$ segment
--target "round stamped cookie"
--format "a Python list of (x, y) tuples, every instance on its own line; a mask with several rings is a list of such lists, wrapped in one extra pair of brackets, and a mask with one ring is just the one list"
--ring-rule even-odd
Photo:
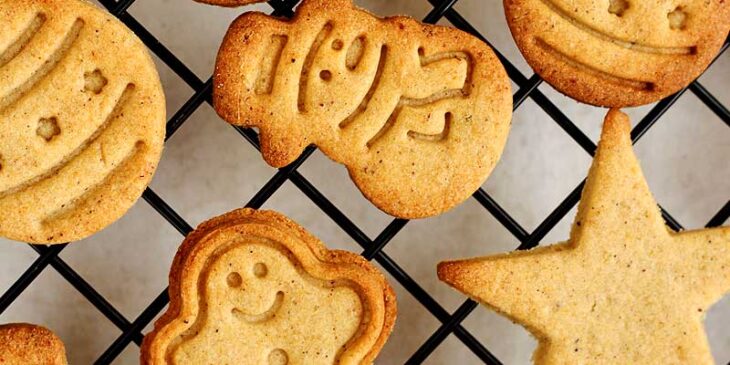
[(528, 63), (539, 75), (558, 90), (579, 101), (597, 106), (620, 107), (648, 104), (680, 90), (700, 75), (713, 59), (726, 39), (730, 25), (730, 3), (723, 0), (663, 0), (653, 1), (629, 0), (504, 0), (507, 20), (517, 44)]
[(22, 1), (0, 0), (0, 22), (4, 25), (0, 37), (0, 212), (0, 235), (16, 240), (37, 243), (59, 243), (82, 239), (104, 228), (122, 216), (139, 197), (149, 182), (157, 166), (163, 146), (165, 131), (165, 101), (158, 74), (150, 57), (141, 41), (119, 21), (85, 1), (73, 0), (34, 0)]

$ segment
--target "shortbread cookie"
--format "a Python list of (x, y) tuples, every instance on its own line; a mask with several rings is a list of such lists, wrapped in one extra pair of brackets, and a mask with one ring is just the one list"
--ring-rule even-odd
[(295, 223), (275, 212), (240, 209), (205, 222), (187, 237), (176, 255), (170, 274), (170, 308), (156, 323), (154, 331), (146, 336), (142, 349), (142, 363), (159, 365), (212, 364), (370, 364), (384, 344), (392, 329), (396, 314), (396, 304), (393, 290), (375, 267), (358, 255), (343, 251), (330, 251), (318, 240)]
[(533, 358), (536, 364), (713, 364), (702, 321), (708, 308), (730, 290), (730, 226), (675, 233), (666, 227), (632, 150), (629, 117), (613, 109), (606, 118), (600, 143), (585, 186), (568, 242), (521, 252), (441, 263), (438, 268), (439, 278), (478, 301), (526, 327), (540, 342)]
[(64, 345), (61, 341), (53, 332), (43, 327), (30, 324), (7, 324), (5, 325), (0, 325), (0, 364), (5, 365), (67, 365)]
[(640, 0), (504, 0), (507, 21), (518, 46), (530, 66), (544, 79), (561, 92), (581, 102), (601, 106), (618, 107), (631, 106), (651, 103), (680, 90), (700, 75), (714, 58), (727, 37), (730, 26), (730, 3), (723, 0), (687, 0), (683, 1), (665, 0), (648, 1)]
[(104, 228), (122, 216), (139, 197), (151, 179), (159, 160), (163, 145), (165, 129), (165, 101), (159, 78), (151, 58), (141, 41), (118, 20), (87, 2), (78, 0), (0, 0), (0, 155), (0, 235), (16, 240), (37, 243), (58, 243), (82, 239)]
[(352, 5), (351, 0), (304, 0), (292, 21), (284, 21), (257, 13), (246, 13), (232, 24), (219, 52), (214, 80), (214, 102), (216, 110), (229, 123), (260, 128), (263, 158), (272, 166), (281, 167), (293, 162), (307, 145), (315, 144), (330, 158), (347, 166), (351, 177), (366, 197), (386, 213), (403, 218), (418, 218), (440, 214), (468, 198), (487, 178), (501, 155), (510, 125), (512, 101), (509, 81), (503, 67), (489, 47), (478, 39), (456, 29), (422, 24), (407, 17), (378, 18)]

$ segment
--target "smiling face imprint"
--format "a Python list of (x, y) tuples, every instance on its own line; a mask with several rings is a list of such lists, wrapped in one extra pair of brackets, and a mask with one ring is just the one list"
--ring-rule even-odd
[(146, 336), (142, 348), (142, 365), (216, 364), (267, 364), (271, 365), (326, 364), (354, 365), (373, 362), (392, 329), (396, 314), (396, 305), (393, 291), (379, 272), (360, 256), (349, 252), (330, 250), (294, 223), (274, 212), (240, 209), (210, 220), (188, 235), (177, 254), (171, 272), (169, 309), (155, 325), (155, 330)]
[[(171, 353), (172, 364), (214, 363), (235, 363), (268, 364), (269, 357), (278, 359), (285, 355), (288, 364), (333, 363), (351, 338), (357, 333), (364, 315), (362, 303), (357, 293), (347, 281), (326, 281), (315, 278), (305, 272), (285, 248), (272, 242), (255, 240), (254, 242), (236, 245), (218, 256), (210, 259), (206, 271), (200, 282), (205, 291), (203, 302), (205, 312), (187, 333), (182, 336), (180, 344)], [(254, 340), (241, 342), (235, 351), (226, 351), (231, 345), (214, 339), (228, 337), (236, 338), (248, 337)], [(310, 323), (319, 323), (327, 330), (314, 334), (310, 333), (309, 327)], [(314, 346), (301, 340), (307, 336), (316, 336), (318, 340)], [(323, 305), (322, 298), (327, 299), (327, 305)], [(214, 358), (208, 358), (212, 354), (216, 354)], [(203, 347), (209, 351), (200, 351)]]
[(562, 92), (580, 101), (595, 105), (619, 107), (649, 103), (677, 91), (694, 79), (706, 68), (727, 36), (730, 16), (729, 5), (719, 0), (647, 1), (633, 0), (581, 0), (569, 2), (564, 0), (505, 0), (506, 15), (515, 40), (529, 64), (548, 82)]

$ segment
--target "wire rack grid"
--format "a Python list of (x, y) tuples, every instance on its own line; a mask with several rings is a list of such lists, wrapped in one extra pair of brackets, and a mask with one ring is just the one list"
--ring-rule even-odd
[[(503, 364), (461, 324), (479, 304), (467, 299), (451, 314), (430, 295), (390, 256), (382, 250), (409, 221), (395, 218), (374, 239), (369, 237), (296, 169), (315, 152), (311, 145), (295, 162), (277, 171), (247, 203), (246, 207), (259, 208), (288, 180), (292, 183), (362, 248), (361, 255), (368, 260), (375, 260), (411, 295), (440, 322), (439, 326), (405, 363), (420, 364), (452, 333), (485, 364)], [(130, 344), (141, 345), (143, 337), (142, 330), (162, 311), (169, 301), (167, 289), (162, 292), (133, 320), (126, 318), (103, 296), (71, 267), (58, 256), (66, 244), (49, 246), (29, 245), (39, 256), (0, 298), (0, 315), (4, 312), (43, 271), (51, 266), (122, 332), (94, 363), (109, 364)], [(166, 128), (166, 140), (170, 138), (203, 103), (211, 103), (212, 79), (202, 80), (126, 10), (137, 0), (98, 0), (106, 9), (125, 24), (183, 81), (195, 92), (168, 121)], [(526, 230), (486, 192), (481, 188), (473, 194), (473, 198), (520, 242), (518, 250), (530, 249), (536, 246), (578, 202), (585, 181), (583, 179), (531, 233)], [(593, 155), (597, 146), (552, 102), (537, 88), (543, 81), (536, 73), (528, 77), (495, 49), (510, 78), (518, 87), (513, 96), (513, 109), (517, 109), (529, 97), (589, 155)], [(730, 128), (730, 111), (696, 80), (686, 88), (658, 102), (631, 131), (632, 142), (638, 141), (672, 106), (689, 89)], [(454, 26), (475, 36), (491, 45), (454, 7), (458, 0), (427, 0), (433, 8), (424, 18), (422, 22), (434, 24), (444, 18)], [(165, 201), (148, 187), (143, 194), (144, 200), (184, 237), (194, 229)], [(299, 0), (269, 0), (273, 15), (290, 17)], [(720, 226), (730, 217), (730, 199), (707, 223), (706, 227)], [(254, 130), (232, 126), (254, 148), (259, 149), (258, 135)], [(675, 230), (684, 229), (663, 207), (662, 213), (669, 227)], [(730, 44), (728, 38), (717, 57), (725, 52)]]

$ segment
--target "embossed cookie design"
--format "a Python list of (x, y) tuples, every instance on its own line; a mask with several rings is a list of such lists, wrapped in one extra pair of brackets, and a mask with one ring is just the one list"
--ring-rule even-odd
[(7, 365), (67, 365), (65, 347), (61, 340), (51, 331), (43, 327), (30, 324), (18, 323), (16, 324), (10, 324), (0, 325), (0, 364)]
[(293, 222), (276, 212), (240, 209), (205, 222), (187, 237), (176, 255), (170, 275), (170, 308), (156, 323), (154, 331), (146, 336), (142, 348), (142, 363), (151, 365), (216, 364), (371, 364), (392, 330), (396, 314), (395, 295), (385, 279), (371, 264), (356, 254), (343, 251), (330, 251), (319, 241)]
[(82, 239), (102, 229), (123, 215), (139, 197), (153, 175), (162, 151), (165, 129), (165, 101), (158, 75), (144, 45), (116, 19), (85, 1), (73, 0), (0, 0), (0, 22), (3, 26), (0, 36), (0, 212), (0, 235), (16, 240), (37, 243), (59, 243)]
[(468, 198), (487, 178), (501, 155), (510, 126), (512, 99), (506, 72), (490, 48), (478, 39), (456, 29), (421, 24), (407, 17), (378, 18), (352, 5), (350, 0), (304, 0), (292, 20), (287, 22), (258, 13), (245, 13), (232, 24), (219, 52), (214, 79), (214, 102), (216, 110), (229, 123), (260, 128), (263, 158), (272, 166), (281, 167), (293, 162), (307, 145), (315, 144), (330, 158), (347, 166), (351, 177), (365, 196), (383, 211), (401, 218), (419, 218), (440, 214)]
[(631, 0), (504, 0), (506, 16), (516, 43), (530, 66), (544, 79), (561, 92), (579, 101), (599, 106), (620, 107), (648, 104), (680, 90), (700, 75), (714, 58), (727, 37), (730, 26), (730, 4), (723, 0), (663, 0), (653, 1)]

